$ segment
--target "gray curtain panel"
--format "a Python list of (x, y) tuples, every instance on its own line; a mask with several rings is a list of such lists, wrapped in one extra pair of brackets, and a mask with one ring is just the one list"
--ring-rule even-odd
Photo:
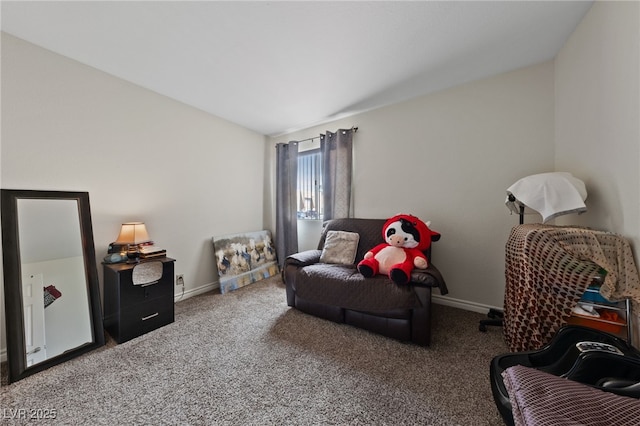
[(298, 158), (298, 142), (292, 141), (287, 144), (281, 143), (276, 145), (277, 160), (276, 173), (276, 250), (280, 267), (282, 267), (285, 259), (288, 255), (296, 253), (298, 249), (297, 216), (297, 180)]
[(320, 136), (321, 140), (321, 148), (323, 164), (323, 192), (324, 214), (323, 219), (326, 220), (337, 218), (346, 218), (351, 217), (351, 197), (352, 175), (352, 144), (354, 129), (341, 129), (334, 133), (328, 131), (324, 134)]

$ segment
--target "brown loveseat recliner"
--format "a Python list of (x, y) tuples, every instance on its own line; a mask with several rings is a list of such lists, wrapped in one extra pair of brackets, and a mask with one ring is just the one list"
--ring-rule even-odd
[[(286, 286), (287, 304), (309, 314), (341, 323), (345, 323), (403, 341), (410, 341), (420, 345), (429, 346), (431, 337), (431, 293), (433, 287), (438, 287), (443, 295), (448, 293), (445, 282), (437, 268), (431, 262), (431, 249), (424, 253), (429, 260), (429, 267), (425, 270), (414, 269), (411, 276), (411, 282), (405, 286), (396, 285), (386, 276), (378, 275), (371, 278), (364, 278), (358, 271), (356, 266), (366, 252), (382, 242), (382, 229), (386, 219), (365, 219), (350, 218), (330, 220), (324, 223), (318, 249), (305, 251), (288, 256), (285, 261), (282, 273)], [(360, 236), (354, 263), (349, 265), (320, 263), (320, 259), (328, 231), (356, 232)]]

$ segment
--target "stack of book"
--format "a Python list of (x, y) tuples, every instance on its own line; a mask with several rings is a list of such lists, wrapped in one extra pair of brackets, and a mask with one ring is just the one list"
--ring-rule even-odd
[(139, 250), (141, 260), (142, 259), (154, 258), (158, 257), (162, 257), (166, 256), (166, 250), (162, 248), (155, 246), (152, 241), (149, 243), (140, 245)]

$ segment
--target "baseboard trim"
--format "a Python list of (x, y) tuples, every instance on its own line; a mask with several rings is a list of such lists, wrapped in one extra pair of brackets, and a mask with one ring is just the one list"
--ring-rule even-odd
[(464, 300), (458, 299), (453, 298), (434, 294), (432, 298), (433, 303), (457, 308), (469, 311), (481, 313), (485, 314), (491, 309), (502, 310), (503, 308)]
[[(454, 298), (433, 294), (432, 299), (433, 303), (457, 308), (469, 311), (481, 313), (485, 313), (492, 309), (501, 310), (504, 308)], [(182, 294), (176, 294), (174, 297), (175, 302), (179, 302), (195, 296), (209, 292), (220, 288), (219, 282), (212, 282), (199, 287), (187, 290)]]
[(184, 293), (180, 292), (174, 295), (174, 302), (176, 303), (198, 295), (206, 293), (214, 290), (219, 288), (219, 282), (212, 282), (214, 283), (209, 283), (201, 286), (184, 291)]

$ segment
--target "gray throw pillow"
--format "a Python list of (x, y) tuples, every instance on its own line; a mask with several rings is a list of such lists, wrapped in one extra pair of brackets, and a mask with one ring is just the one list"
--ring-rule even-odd
[(324, 244), (320, 259), (320, 262), (324, 263), (341, 264), (353, 264), (355, 260), (359, 239), (359, 234), (357, 233), (342, 231), (328, 231), (326, 235)]

